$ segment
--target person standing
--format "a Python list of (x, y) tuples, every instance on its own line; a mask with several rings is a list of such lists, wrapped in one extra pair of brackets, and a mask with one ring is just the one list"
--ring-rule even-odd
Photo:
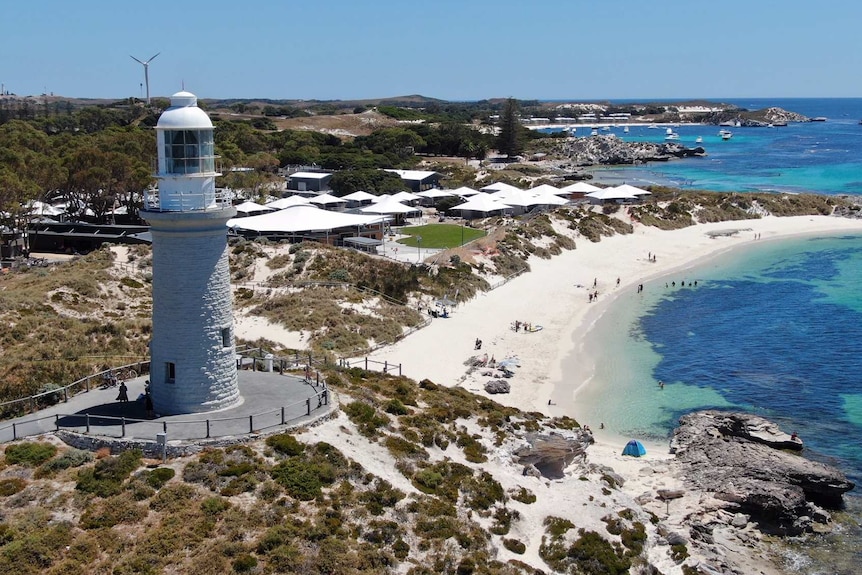
[(144, 404), (146, 413), (146, 417), (149, 419), (155, 418), (154, 409), (151, 393), (148, 388), (145, 395)]
[(118, 395), (116, 400), (124, 403), (129, 401), (128, 394), (128, 389), (124, 381), (120, 382)]

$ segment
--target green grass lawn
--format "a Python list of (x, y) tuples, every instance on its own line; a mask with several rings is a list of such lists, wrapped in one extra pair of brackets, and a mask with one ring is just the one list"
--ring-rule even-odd
[(421, 246), (427, 248), (438, 248), (442, 249), (456, 247), (487, 235), (484, 231), (464, 226), (449, 224), (431, 224), (422, 226), (412, 226), (401, 228), (401, 233), (411, 236), (397, 241), (407, 246), (416, 247), (420, 244), (416, 238), (421, 236)]

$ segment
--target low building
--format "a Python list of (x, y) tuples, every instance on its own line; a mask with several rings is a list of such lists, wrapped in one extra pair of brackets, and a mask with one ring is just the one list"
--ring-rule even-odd
[(396, 174), (403, 180), (405, 184), (412, 192), (416, 193), (435, 188), (439, 188), (440, 174), (432, 171), (407, 170), (387, 169), (385, 171)]
[(305, 172), (301, 171), (290, 174), (287, 179), (287, 189), (302, 192), (323, 192), (330, 191), (329, 183), (332, 177), (332, 173), (322, 172)]

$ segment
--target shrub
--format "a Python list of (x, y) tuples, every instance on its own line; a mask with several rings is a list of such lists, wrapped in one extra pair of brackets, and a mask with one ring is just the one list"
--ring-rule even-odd
[(234, 559), (232, 565), (234, 570), (239, 573), (249, 572), (256, 568), (258, 564), (257, 559), (253, 556), (248, 554), (244, 554)]
[(128, 477), (141, 463), (142, 454), (140, 450), (128, 450), (115, 457), (108, 457), (97, 462), (94, 468), (83, 469), (79, 472), (76, 488), (81, 491), (94, 494), (103, 497), (107, 497), (118, 494), (122, 488), (122, 484)]
[(201, 510), (207, 515), (211, 516), (218, 515), (227, 510), (230, 509), (231, 505), (229, 501), (222, 497), (217, 497), (208, 497), (201, 502)]
[(73, 448), (66, 451), (59, 456), (44, 463), (35, 473), (35, 478), (49, 477), (62, 470), (74, 467), (78, 467), (95, 459), (92, 452)]
[(547, 516), (544, 521), (548, 533), (554, 538), (560, 538), (570, 529), (574, 528), (574, 524), (567, 519), (553, 516)]
[(34, 467), (42, 464), (54, 456), (57, 452), (57, 447), (49, 443), (35, 442), (22, 442), (9, 445), (5, 450), (5, 459), (10, 464), (19, 464), (30, 467)]
[(521, 486), (518, 490), (510, 490), (509, 495), (513, 500), (526, 504), (531, 504), (536, 502), (537, 498), (535, 494), (530, 490)]
[(404, 540), (399, 538), (392, 546), (395, 557), (401, 560), (405, 559), (409, 555), (410, 547)]
[(511, 552), (521, 555), (525, 553), (526, 549), (526, 545), (522, 542), (516, 539), (512, 539), (504, 538), (502, 542), (504, 547)]
[(266, 445), (274, 449), (276, 452), (286, 456), (294, 456), (301, 455), (305, 449), (304, 445), (295, 439), (292, 435), (286, 434), (279, 434), (271, 436), (266, 439)]
[(302, 500), (311, 500), (320, 495), (323, 486), (332, 484), (336, 478), (331, 465), (325, 462), (312, 462), (295, 458), (291, 458), (276, 465), (271, 471), (271, 475), (274, 480), (285, 488), (292, 497)]
[(26, 487), (26, 483), (24, 479), (16, 477), (12, 478), (0, 480), (0, 497), (5, 497), (13, 495), (21, 491)]
[(485, 447), (474, 437), (465, 433), (458, 434), (457, 445), (462, 448), (467, 461), (474, 463), (483, 463), (487, 460)]
[(672, 559), (678, 563), (684, 561), (689, 555), (687, 547), (684, 543), (680, 543), (671, 546), (670, 554)]
[(431, 469), (425, 469), (416, 474), (414, 481), (418, 488), (424, 492), (433, 494), (436, 490), (443, 482), (443, 476), (439, 473)]
[(361, 401), (353, 401), (342, 408), (348, 416), (357, 426), (362, 434), (368, 437), (373, 437), (377, 434), (377, 430), (381, 427), (388, 425), (390, 419), (386, 416), (378, 413), (374, 407)]
[(620, 575), (627, 574), (632, 562), (609, 542), (596, 532), (581, 529), (579, 533), (580, 537), (572, 544), (567, 553), (569, 558), (577, 567), (578, 572), (587, 575)]
[(167, 482), (175, 476), (175, 469), (165, 467), (161, 467), (145, 472), (145, 480), (147, 484), (157, 490), (164, 486)]
[(510, 511), (505, 508), (497, 508), (494, 513), (494, 522), (490, 528), (490, 532), (496, 535), (504, 535), (508, 534), (511, 527), (512, 519), (519, 517), (518, 511)]
[(410, 413), (407, 407), (397, 398), (392, 398), (387, 404), (385, 408), (385, 412), (395, 415), (406, 415)]
[(360, 501), (366, 503), (369, 512), (373, 515), (382, 515), (385, 509), (393, 507), (396, 503), (406, 496), (403, 492), (395, 488), (388, 482), (382, 479), (377, 479), (375, 483), (374, 489), (363, 492), (359, 497)]
[(89, 530), (94, 529), (109, 528), (119, 524), (131, 524), (138, 523), (148, 515), (146, 508), (124, 496), (115, 496), (107, 499), (100, 505), (86, 509), (80, 519), (80, 527)]
[(390, 435), (385, 438), (384, 443), (392, 455), (397, 459), (405, 458), (418, 459), (428, 459), (428, 452), (420, 446), (397, 436)]
[(487, 510), (497, 502), (503, 502), (505, 499), (505, 493), (501, 484), (497, 481), (488, 472), (483, 472), (477, 477), (471, 478), (464, 482), (462, 489), (464, 490), (466, 502), (471, 509), (478, 510)]
[(645, 527), (641, 522), (635, 522), (631, 529), (626, 529), (621, 532), (621, 541), (624, 546), (630, 550), (633, 555), (640, 555), (643, 550), (643, 545), (647, 538)]

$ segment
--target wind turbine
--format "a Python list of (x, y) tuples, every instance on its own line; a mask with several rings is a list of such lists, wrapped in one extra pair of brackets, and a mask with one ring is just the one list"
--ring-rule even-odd
[(145, 74), (146, 94), (146, 102), (149, 107), (150, 103), (149, 83), (148, 76), (148, 69), (149, 63), (157, 57), (161, 53), (157, 53), (149, 59), (145, 61), (142, 61), (130, 55), (131, 58), (139, 63), (143, 66)]

